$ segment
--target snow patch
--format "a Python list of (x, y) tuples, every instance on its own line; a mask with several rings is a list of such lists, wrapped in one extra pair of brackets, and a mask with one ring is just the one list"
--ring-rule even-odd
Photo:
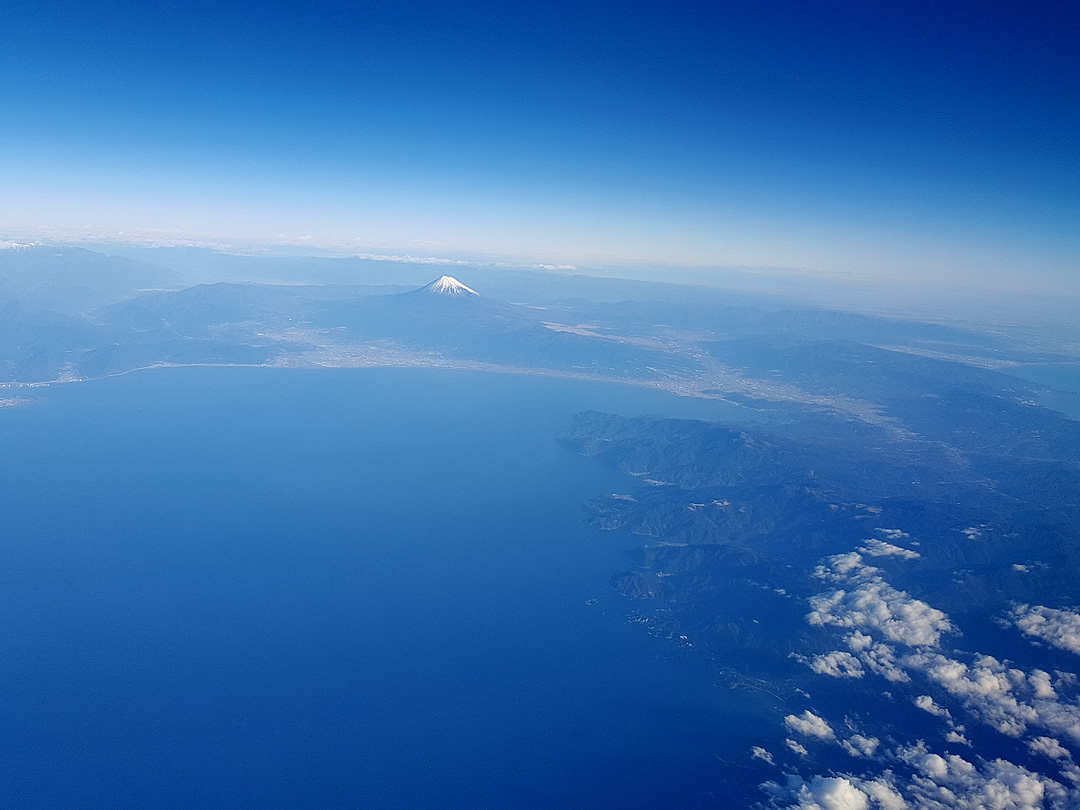
[(452, 277), (444, 275), (423, 288), (423, 291), (439, 295), (460, 296), (478, 296), (479, 294), (474, 290)]

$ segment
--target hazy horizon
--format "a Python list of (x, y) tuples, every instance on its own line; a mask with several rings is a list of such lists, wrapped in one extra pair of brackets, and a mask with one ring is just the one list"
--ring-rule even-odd
[(831, 3), (797, 8), (744, 3), (629, 8), (615, 5), (418, 4), (330, 4), (314, 12), (287, 4), (200, 8), (112, 3), (86, 8), (15, 3), (6, 16), (0, 67), (7, 78), (0, 136), (6, 167), (0, 239), (167, 245), (188, 242), (242, 250), (276, 248), (618, 270), (667, 281), (685, 267), (707, 276), (712, 268), (938, 286), (1080, 295), (1077, 148), (1080, 10), (1063, 4), (1012, 5)]

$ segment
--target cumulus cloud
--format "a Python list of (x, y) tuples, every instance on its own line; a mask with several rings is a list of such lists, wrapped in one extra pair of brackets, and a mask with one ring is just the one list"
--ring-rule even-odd
[(879, 577), (871, 576), (852, 590), (841, 589), (811, 597), (810, 604), (813, 609), (805, 618), (811, 625), (820, 626), (830, 625), (880, 631), (888, 640), (911, 646), (938, 646), (943, 633), (954, 632), (954, 628), (945, 613), (894, 588)]
[(869, 538), (864, 541), (864, 545), (859, 547), (858, 551), (868, 556), (883, 557), (891, 556), (903, 559), (916, 559), (921, 556), (918, 552), (895, 545), (891, 543), (874, 538)]
[(787, 715), (784, 719), (785, 726), (791, 731), (825, 740), (831, 740), (835, 738), (833, 730), (825, 720), (809, 710), (805, 710), (801, 715)]
[(1038, 669), (1033, 669), (1028, 675), (1028, 681), (1032, 688), (1037, 698), (1052, 700), (1057, 698), (1056, 692), (1052, 684), (1048, 673)]
[(1022, 604), (1014, 607), (1010, 612), (1008, 617), (1011, 622), (1027, 636), (1041, 640), (1061, 649), (1080, 654), (1080, 614), (1074, 611)]
[(875, 530), (890, 541), (895, 541), (909, 538), (911, 536), (908, 533), (898, 529), (884, 528), (879, 528)]
[(910, 669), (919, 671), (962, 703), (964, 707), (982, 722), (1009, 736), (1020, 737), (1031, 726), (1044, 728), (1080, 743), (1080, 705), (1059, 700), (1050, 682), (1049, 675), (1041, 670), (1026, 672), (986, 655), (977, 656), (970, 665), (934, 652), (924, 651), (904, 657), (903, 664)]
[(797, 795), (798, 801), (797, 807), (806, 810), (867, 810), (869, 803), (868, 796), (845, 777), (832, 777), (814, 776), (809, 783), (805, 783), (801, 786)]
[(833, 626), (853, 628), (858, 632), (849, 637), (849, 644), (857, 638), (861, 643), (871, 631), (880, 632), (886, 640), (911, 646), (939, 646), (941, 634), (956, 632), (945, 613), (893, 587), (880, 576), (880, 570), (865, 564), (860, 553), (850, 552), (824, 558), (814, 571), (816, 577), (845, 585), (847, 587), (813, 596), (810, 600), (811, 612), (806, 615), (807, 623), (816, 626)]
[(1060, 767), (1062, 776), (1070, 782), (1076, 788), (1080, 789), (1080, 767), (1071, 762), (1063, 762)]
[(850, 653), (842, 651), (834, 651), (829, 653), (815, 656), (810, 663), (811, 669), (816, 673), (838, 678), (847, 677), (862, 677), (865, 672), (859, 660)]
[(841, 747), (849, 754), (854, 757), (862, 757), (869, 758), (873, 757), (880, 744), (880, 740), (875, 737), (868, 737), (856, 734), (849, 738), (841, 741)]
[(915, 698), (914, 702), (917, 707), (935, 716), (946, 718), (951, 718), (950, 712), (936, 703), (931, 696), (921, 695)]
[[(910, 681), (910, 676), (898, 665), (896, 652), (893, 647), (885, 643), (877, 642), (861, 649), (858, 654), (860, 660), (870, 671), (883, 677), (892, 682), (898, 683)], [(863, 643), (862, 639), (855, 640), (856, 634), (849, 638), (849, 645), (854, 641), (859, 644)], [(868, 635), (862, 638), (870, 638)]]
[[(892, 646), (885, 643), (868, 641), (868, 636), (860, 633), (851, 635), (848, 640), (859, 662), (869, 671), (893, 681), (911, 681), (913, 675), (922, 676), (956, 700), (972, 717), (1008, 736), (1020, 737), (1033, 728), (1042, 728), (1080, 745), (1080, 706), (1074, 698), (1062, 699), (1058, 690), (1077, 691), (1077, 679), (1069, 673), (1056, 672), (1055, 677), (1040, 669), (1025, 670), (986, 655), (973, 655), (967, 663), (924, 647), (899, 658)], [(968, 744), (963, 727), (952, 724), (952, 713), (927, 694), (916, 696), (914, 703), (920, 709), (949, 721), (952, 730), (946, 737), (947, 741)]]
[[(867, 672), (898, 682), (921, 678), (940, 691), (936, 699), (925, 693), (914, 697), (916, 707), (947, 721), (946, 741), (969, 746), (964, 727), (952, 721), (958, 708), (987, 726), (1016, 739), (1038, 734), (1026, 742), (1030, 753), (1056, 760), (1068, 785), (1075, 774), (1077, 784), (1067, 790), (1080, 790), (1080, 768), (1073, 765), (1069, 747), (1080, 746), (1080, 702), (1076, 698), (1078, 678), (1070, 673), (1021, 668), (988, 655), (954, 652), (947, 655), (941, 651), (941, 636), (956, 631), (946, 614), (892, 586), (880, 576), (880, 570), (866, 565), (859, 551), (825, 558), (814, 573), (818, 578), (838, 584), (834, 590), (811, 597), (806, 621), (813, 626), (851, 628), (845, 639), (850, 652), (836, 651), (816, 656), (808, 662), (815, 672), (836, 677), (865, 677)], [(1071, 805), (1064, 802), (1066, 787), (1004, 760), (972, 764), (959, 756), (925, 751), (917, 757), (910, 748), (905, 762), (916, 771), (902, 791), (914, 807), (1080, 807), (1080, 794), (1069, 794)], [(1080, 613), (1038, 606), (1018, 605), (1009, 613), (1009, 621), (1029, 635), (1080, 654)], [(839, 741), (824, 719), (805, 711), (803, 716), (790, 715), (784, 720), (788, 730), (834, 742), (854, 757), (897, 758), (898, 753), (868, 754), (854, 737)], [(797, 802), (819, 800), (807, 782)], [(860, 791), (864, 782), (847, 780)], [(869, 539), (860, 551), (866, 553), (871, 546)], [(863, 790), (868, 802), (876, 800)]]
[(1061, 745), (1059, 741), (1053, 738), (1044, 736), (1039, 736), (1028, 741), (1027, 745), (1030, 751), (1034, 754), (1044, 756), (1055, 760), (1072, 758), (1071, 752)]
[(909, 806), (887, 779), (861, 779), (852, 775), (834, 776), (815, 775), (806, 781), (795, 775), (791, 775), (783, 786), (771, 781), (761, 787), (772, 796), (771, 807), (796, 808), (800, 810), (906, 810)]
[(997, 759), (978, 766), (954, 754), (941, 755), (927, 751), (925, 745), (921, 744), (898, 751), (899, 756), (916, 770), (904, 791), (913, 805), (920, 808), (970, 810), (1041, 808), (1065, 808), (1073, 805), (1078, 796), (1057, 782), (1006, 760)]
[(957, 726), (957, 727), (949, 731), (945, 734), (945, 740), (950, 743), (959, 744), (970, 746), (971, 745), (970, 741), (966, 738), (964, 731), (963, 726)]
[(888, 770), (874, 778), (846, 773), (827, 776), (816, 775), (807, 779), (795, 774), (789, 775), (785, 786), (770, 781), (761, 787), (770, 797), (770, 807), (803, 810), (1033, 810), (1040, 808), (1059, 810), (1075, 807), (1080, 795), (1074, 785), (1066, 786), (1052, 779), (1003, 759), (974, 763), (954, 754), (940, 754), (929, 750), (923, 742), (890, 752), (891, 758), (908, 766), (910, 773), (905, 777)]
[(847, 641), (851, 650), (858, 652), (869, 649), (873, 646), (873, 637), (860, 631), (856, 631), (847, 637)]
[(803, 745), (792, 739), (785, 739), (785, 743), (790, 750), (802, 756), (807, 756), (808, 751)]
[(872, 802), (872, 806), (884, 810), (906, 810), (909, 806), (900, 793), (888, 779), (879, 778), (870, 780), (860, 780), (859, 786)]
[(750, 749), (752, 758), (760, 759), (770, 765), (775, 765), (774, 759), (771, 753), (762, 747), (758, 746), (754, 746)]
[(861, 555), (857, 552), (848, 552), (827, 557), (815, 569), (814, 574), (815, 578), (837, 581), (845, 580), (853, 574), (863, 574), (876, 573), (877, 569), (865, 565)]

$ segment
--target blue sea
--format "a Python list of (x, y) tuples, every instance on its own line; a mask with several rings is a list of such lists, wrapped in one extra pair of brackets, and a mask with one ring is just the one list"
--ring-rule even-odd
[(1060, 411), (1070, 418), (1080, 420), (1080, 362), (1058, 362), (1052, 363), (1028, 364), (1004, 368), (1002, 371), (1045, 386), (1050, 389), (1039, 394), (1038, 399), (1040, 405)]
[(108, 379), (36, 389), (34, 403), (0, 411), (0, 807), (721, 807), (722, 761), (758, 744), (763, 708), (746, 693), (721, 688), (709, 663), (671, 648), (625, 618), (632, 605), (611, 591), (610, 576), (628, 569), (635, 538), (591, 529), (581, 522), (583, 500), (632, 487), (631, 482), (556, 443), (575, 412), (585, 409), (730, 419), (742, 416), (736, 405), (687, 399), (638, 388), (552, 378), (416, 369), (299, 370), (186, 368), (149, 370)]

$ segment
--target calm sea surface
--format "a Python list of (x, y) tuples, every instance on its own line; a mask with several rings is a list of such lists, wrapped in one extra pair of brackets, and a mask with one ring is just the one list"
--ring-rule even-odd
[(1051, 389), (1039, 395), (1038, 399), (1040, 405), (1058, 410), (1070, 418), (1080, 420), (1080, 363), (1062, 363), (1029, 364), (1000, 369), (1004, 372), (1047, 386)]
[(635, 539), (589, 529), (580, 522), (582, 500), (632, 486), (627, 480), (561, 448), (555, 440), (578, 409), (737, 419), (738, 408), (630, 388), (534, 377), (423, 370), (166, 369), (38, 390), (39, 402), (0, 412), (0, 799), (2, 807), (343, 807), (712, 806), (719, 760), (754, 743), (757, 706), (716, 685), (707, 664), (680, 655), (624, 618), (631, 605), (610, 591), (609, 577), (630, 567), (624, 555)]

